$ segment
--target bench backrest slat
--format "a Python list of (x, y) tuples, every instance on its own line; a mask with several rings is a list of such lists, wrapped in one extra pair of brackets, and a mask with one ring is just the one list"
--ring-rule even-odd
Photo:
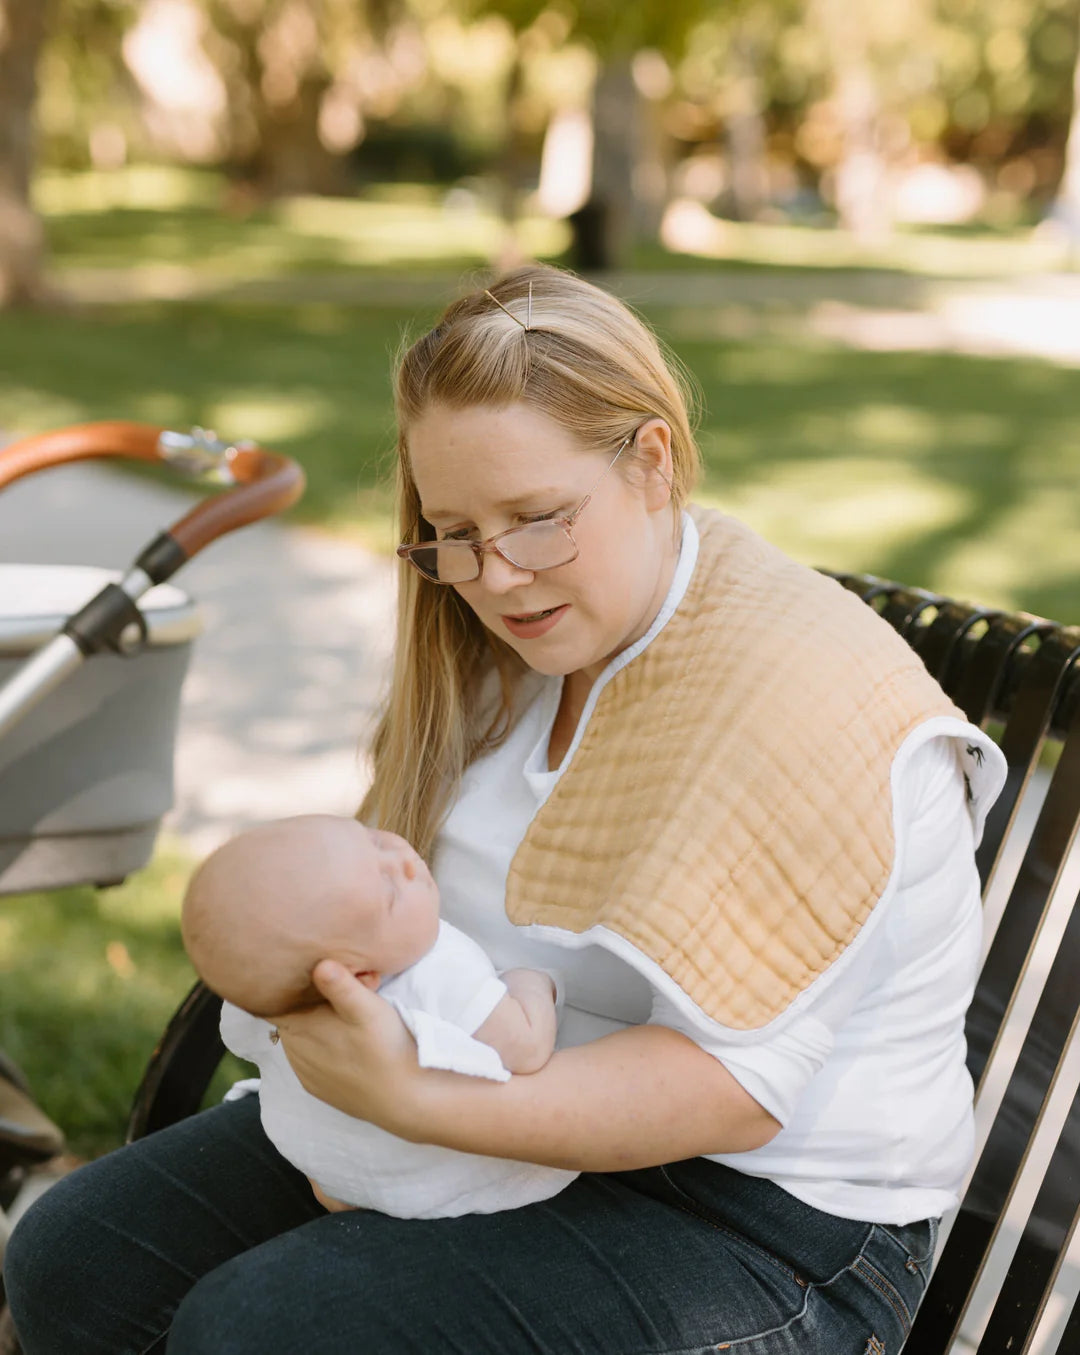
[(1004, 911), (982, 969), (975, 998), (967, 1019), (968, 1065), (978, 1088), (1002, 1028), (1008, 1016), (1072, 845), (1080, 818), (1080, 768), (1077, 764), (1080, 745), (1080, 722), (1065, 744)]
[[(1002, 724), (999, 741), (1009, 767), (1006, 785), (988, 817), (977, 858), (985, 897), (1007, 850), (1012, 860), (1019, 808), (1048, 739), (1062, 742), (1061, 752), (990, 947), (967, 1020), (968, 1064), (977, 1087), (982, 1082), (1045, 922), (1080, 823), (1080, 702), (1077, 698), (1080, 631), (1022, 613), (993, 612), (895, 585), (873, 576), (845, 576), (840, 581), (870, 604), (903, 635), (974, 724)], [(1019, 1055), (905, 1348), (914, 1355), (946, 1355), (953, 1345), (1024, 1168), (1073, 1033), (1080, 1004), (1080, 906), (1073, 905)], [(1078, 1094), (1042, 1183), (980, 1345), (979, 1355), (1017, 1355), (1028, 1349), (1051, 1294), (1080, 1213), (1080, 1098)], [(1080, 1336), (1080, 1314), (1074, 1311), (1070, 1324)], [(1058, 1350), (1076, 1352), (1065, 1337)]]

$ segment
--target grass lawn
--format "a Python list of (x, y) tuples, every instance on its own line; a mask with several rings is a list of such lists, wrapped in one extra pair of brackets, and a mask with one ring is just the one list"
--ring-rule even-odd
[[(701, 497), (726, 507), (806, 561), (876, 573), (1080, 622), (1080, 534), (1076, 531), (1080, 454), (1080, 372), (1041, 361), (923, 353), (871, 353), (794, 340), (734, 341), (702, 337), (699, 312), (670, 308), (645, 311), (702, 384), (702, 442), (707, 469)], [(111, 307), (61, 316), (0, 314), (0, 426), (30, 430), (106, 416), (213, 426), (230, 436), (252, 436), (301, 460), (310, 482), (298, 519), (357, 533), (385, 548), (391, 540), (385, 484), (394, 439), (386, 373), (400, 339), (437, 313), (437, 298), (425, 309), (337, 305), (327, 302), (284, 306), (222, 301)]]
[[(309, 491), (294, 517), (389, 548), (392, 538), (385, 481), (393, 440), (387, 371), (402, 337), (427, 326), (467, 272), (481, 267), (498, 241), (498, 225), (481, 204), (465, 197), (449, 210), (432, 195), (399, 189), (359, 201), (288, 205), (224, 217), (214, 180), (156, 173), (43, 180), (38, 189), (59, 277), (112, 277), (130, 300), (35, 314), (0, 313), (0, 429), (31, 431), (99, 417), (212, 426), (228, 437), (252, 437), (296, 457), (308, 471)], [(1080, 371), (1032, 360), (853, 351), (786, 332), (733, 341), (722, 301), (674, 304), (640, 306), (700, 382), (706, 474), (700, 497), (728, 509), (807, 562), (871, 572), (1080, 623), (1080, 552), (1076, 487), (1080, 480)], [(92, 1155), (119, 1141), (132, 1092), (152, 1044), (192, 979), (175, 923), (189, 862), (166, 848), (148, 871), (117, 891), (75, 890), (6, 902), (0, 913), (0, 1044), (25, 1066), (46, 1109), (69, 1133), (75, 1152)], [(910, 239), (872, 272), (802, 236), (802, 279), (844, 267), (847, 291), (901, 276), (913, 257)], [(768, 240), (733, 234), (743, 256), (697, 264), (714, 297), (724, 277), (790, 278), (791, 270), (771, 266)], [(1022, 246), (992, 240), (979, 259), (1024, 267)], [(544, 223), (531, 223), (530, 249), (553, 252), (563, 245)], [(157, 296), (164, 276), (180, 300), (139, 300), (142, 277)], [(253, 284), (285, 278), (291, 290), (268, 301)], [(642, 259), (652, 269), (670, 266), (653, 252)], [(964, 257), (974, 272), (978, 241)]]
[[(102, 891), (81, 888), (4, 899), (0, 915), (0, 1046), (22, 1066), (42, 1107), (67, 1133), (71, 1152), (88, 1158), (120, 1143), (133, 1095), (154, 1043), (195, 977), (181, 945), (178, 922), (181, 895), (192, 863), (181, 852), (165, 843), (150, 867), (118, 888)], [(230, 1057), (210, 1090), (215, 1099), (243, 1065)]]

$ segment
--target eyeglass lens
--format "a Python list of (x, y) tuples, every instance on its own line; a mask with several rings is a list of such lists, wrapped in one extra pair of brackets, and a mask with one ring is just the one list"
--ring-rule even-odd
[[(498, 539), (498, 551), (513, 564), (522, 569), (533, 571), (557, 567), (576, 558), (577, 550), (562, 521), (544, 521), (524, 525), (508, 532)], [(469, 582), (480, 576), (480, 561), (470, 543), (463, 541), (442, 541), (411, 550), (410, 558), (419, 570), (433, 580), (448, 584)]]

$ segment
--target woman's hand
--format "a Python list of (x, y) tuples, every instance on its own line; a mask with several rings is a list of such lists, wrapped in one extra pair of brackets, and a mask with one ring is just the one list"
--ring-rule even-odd
[(407, 1138), (409, 1094), (421, 1076), (414, 1041), (393, 1007), (363, 984), (344, 965), (326, 959), (316, 966), (311, 978), (327, 1003), (281, 1016), (276, 1023), (289, 1060), (300, 1081), (311, 1094), (346, 1113)]

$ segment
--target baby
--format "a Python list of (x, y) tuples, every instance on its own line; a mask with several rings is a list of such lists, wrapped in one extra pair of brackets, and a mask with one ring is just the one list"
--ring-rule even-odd
[(308, 1176), (317, 1197), (326, 1207), (365, 1206), (401, 1217), (437, 1217), (510, 1208), (552, 1196), (574, 1178), (574, 1173), (406, 1142), (337, 1110), (304, 1091), (277, 1040), (272, 1018), (323, 1000), (309, 977), (318, 960), (336, 959), (393, 1004), (416, 1037), (421, 1063), (498, 1079), (543, 1068), (555, 1047), (556, 1015), (554, 984), (546, 973), (518, 968), (498, 977), (488, 956), (469, 937), (439, 919), (439, 892), (425, 863), (404, 839), (340, 817), (308, 815), (271, 823), (235, 836), (207, 858), (191, 879), (183, 905), (182, 930), (187, 952), (204, 983), (225, 999), (220, 1029), (227, 1048), (259, 1066), (260, 1080), (235, 1087), (237, 1095), (258, 1088), (263, 1127), (280, 1152)]

